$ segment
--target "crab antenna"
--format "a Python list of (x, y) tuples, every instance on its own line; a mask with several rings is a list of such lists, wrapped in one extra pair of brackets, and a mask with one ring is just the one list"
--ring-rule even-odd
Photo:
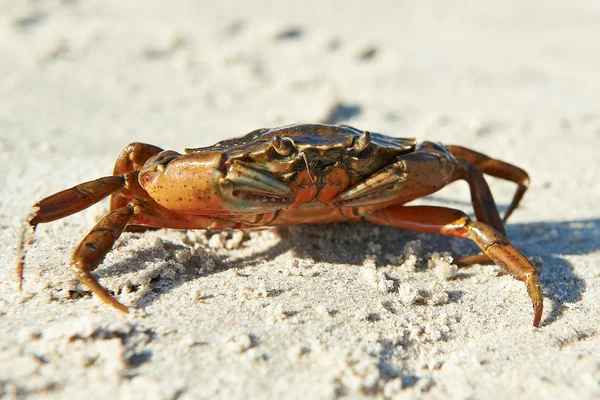
[(313, 184), (316, 184), (315, 180), (310, 170), (310, 165), (305, 153), (303, 151), (301, 154), (305, 163), (306, 167), (306, 170), (310, 179)]

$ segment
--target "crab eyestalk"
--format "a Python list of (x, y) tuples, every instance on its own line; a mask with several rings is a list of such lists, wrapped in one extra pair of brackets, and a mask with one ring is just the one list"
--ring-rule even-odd
[(163, 173), (164, 173), (165, 169), (169, 163), (181, 155), (181, 154), (174, 151), (167, 150), (169, 151), (162, 151), (152, 157), (145, 163), (140, 172), (138, 180), (139, 180), (141, 186), (145, 187), (153, 182), (156, 177)]
[(371, 135), (369, 131), (364, 131), (356, 140), (353, 146), (348, 149), (351, 154), (356, 155), (360, 154), (362, 152), (368, 147), (371, 141)]
[(272, 147), (279, 155), (284, 157), (289, 156), (294, 148), (293, 144), (289, 138), (281, 138), (278, 134), (272, 138)]

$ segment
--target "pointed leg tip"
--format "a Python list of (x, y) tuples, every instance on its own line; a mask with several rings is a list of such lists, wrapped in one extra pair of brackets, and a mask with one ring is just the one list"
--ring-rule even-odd
[(22, 293), (23, 285), (23, 280), (24, 260), (24, 256), (21, 256), (17, 264), (16, 270), (18, 291)]
[(539, 329), (543, 311), (543, 293), (537, 277), (538, 276), (534, 274), (529, 276), (526, 280), (527, 285), (529, 294), (533, 304), (534, 314), (533, 326)]
[(129, 307), (126, 306), (120, 303), (117, 303), (120, 305), (116, 307), (118, 310), (127, 314), (129, 313)]
[(540, 326), (542, 316), (543, 312), (543, 298), (540, 297), (539, 299), (533, 301), (534, 315), (533, 325), (535, 328), (539, 328)]
[(102, 294), (101, 296), (99, 293), (95, 293), (98, 295), (102, 301), (108, 304), (119, 311), (123, 312), (124, 313), (129, 313), (129, 307), (124, 305), (114, 298), (107, 293)]
[(100, 299), (103, 303), (105, 303), (109, 305), (115, 309), (126, 314), (130, 314), (129, 313), (130, 308), (127, 306), (121, 303), (113, 297), (109, 295), (106, 292), (106, 296), (102, 295), (98, 293), (94, 292)]
[(541, 309), (539, 313), (538, 314), (537, 309), (534, 316), (533, 325), (536, 328), (540, 328), (541, 316), (542, 316)]
[(82, 268), (79, 261), (72, 261), (71, 268), (73, 272), (82, 284), (95, 294), (101, 301), (124, 313), (129, 313), (129, 308), (121, 303), (115, 298), (107, 292), (107, 290), (100, 285), (94, 275), (88, 270)]

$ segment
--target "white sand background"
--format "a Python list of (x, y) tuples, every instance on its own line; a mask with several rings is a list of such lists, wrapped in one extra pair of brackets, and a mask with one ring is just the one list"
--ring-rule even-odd
[[(368, 1), (237, 2), (231, 1), (0, 1), (0, 160), (3, 182), (0, 198), (0, 398), (169, 399), (222, 398), (540, 398), (580, 399), (600, 397), (600, 14), (600, 3), (591, 1)], [(105, 201), (79, 214), (39, 228), (26, 264), (24, 293), (18, 294), (14, 269), (19, 228), (32, 203), (51, 193), (110, 173), (116, 156), (128, 142), (141, 141), (176, 150), (206, 145), (262, 127), (320, 121), (349, 124), (379, 133), (465, 145), (525, 168), (532, 176), (532, 186), (506, 229), (512, 241), (539, 266), (546, 301), (541, 329), (531, 327), (533, 314), (525, 286), (491, 265), (456, 271), (449, 261), (478, 251), (467, 241), (360, 224), (296, 227), (278, 232), (211, 234), (162, 230), (124, 234), (97, 273), (103, 285), (140, 311), (126, 315), (109, 308), (78, 284), (67, 268), (73, 248), (107, 210)], [(466, 183), (457, 183), (436, 194), (431, 202), (472, 212)], [(492, 178), (488, 179), (502, 211), (506, 208), (515, 186)]]

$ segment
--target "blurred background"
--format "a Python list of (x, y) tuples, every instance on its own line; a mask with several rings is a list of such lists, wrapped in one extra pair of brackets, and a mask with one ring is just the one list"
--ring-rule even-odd
[[(106, 173), (119, 152), (130, 141), (149, 142), (165, 148), (199, 147), (260, 128), (299, 122), (345, 123), (385, 134), (466, 144), (483, 150), (503, 145), (496, 157), (507, 158), (528, 169), (541, 160), (533, 157), (531, 143), (548, 154), (568, 153), (580, 135), (598, 140), (600, 125), (598, 114), (600, 6), (590, 1), (560, 1), (543, 4), (532, 1), (371, 1), (367, 3), (340, 1), (281, 2), (261, 0), (250, 2), (226, 1), (108, 1), (0, 1), (0, 145), (4, 162), (11, 162), (10, 150), (20, 158), (43, 151), (56, 173), (41, 167), (51, 180), (68, 175), (72, 182), (90, 177), (100, 166)], [(12, 176), (19, 176), (19, 166), (13, 166)], [(521, 141), (527, 135), (533, 142)]]
[(72, 138), (105, 145), (120, 144), (131, 139), (156, 141), (163, 146), (196, 146), (223, 136), (238, 135), (261, 126), (321, 121), (354, 123), (405, 136), (426, 134), (441, 139), (448, 124), (462, 124), (478, 136), (488, 136), (503, 123), (585, 114), (597, 110), (599, 58), (597, 54), (600, 11), (593, 1), (558, 1), (542, 5), (533, 1), (476, 2), (468, 1), (371, 1), (367, 2), (324, 1), (281, 2), (260, 0), (251, 2), (155, 1), (61, 1), (3, 1), (0, 5), (0, 79), (3, 101), (1, 120), (3, 141), (22, 135), (29, 136), (41, 126), (57, 146), (76, 146)]

